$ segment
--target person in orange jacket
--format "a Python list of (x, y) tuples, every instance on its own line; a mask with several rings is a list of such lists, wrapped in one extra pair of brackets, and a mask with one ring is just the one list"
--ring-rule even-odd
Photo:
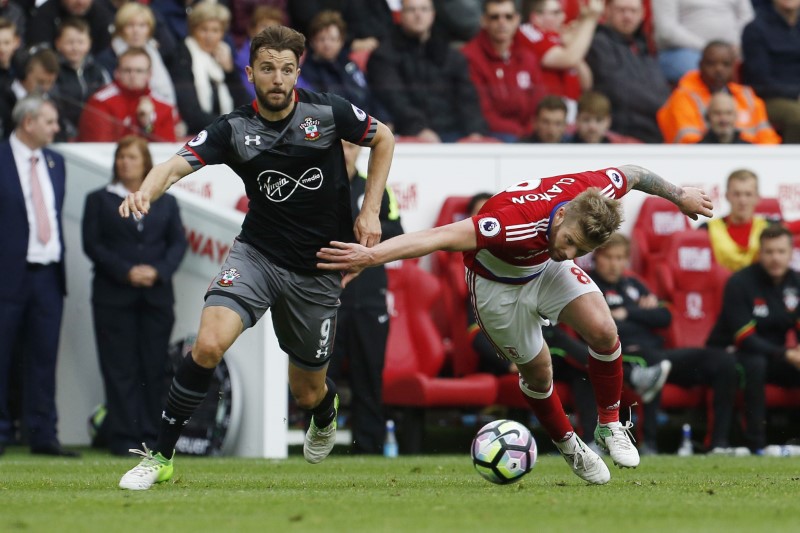
[(719, 41), (712, 41), (704, 49), (698, 70), (690, 71), (684, 75), (670, 97), (657, 113), (657, 121), (666, 143), (698, 143), (709, 129), (706, 115), (708, 104), (713, 94), (722, 91), (728, 92), (736, 102), (737, 112), (736, 126), (743, 140), (755, 144), (781, 144), (781, 138), (769, 123), (764, 103), (750, 87), (733, 82), (735, 63), (735, 51), (730, 44)]

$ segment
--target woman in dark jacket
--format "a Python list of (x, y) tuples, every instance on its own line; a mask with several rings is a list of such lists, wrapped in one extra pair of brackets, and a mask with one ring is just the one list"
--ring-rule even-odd
[(125, 455), (130, 448), (139, 448), (143, 442), (151, 448), (155, 443), (163, 398), (168, 347), (174, 321), (172, 277), (179, 265), (187, 247), (177, 203), (174, 197), (167, 195), (152, 206), (147, 216), (138, 221), (119, 216), (118, 209), (121, 199), (138, 190), (152, 164), (147, 142), (141, 137), (127, 136), (120, 140), (115, 154), (113, 182), (89, 194), (86, 199), (83, 218), (83, 244), (85, 253), (93, 263), (92, 304), (96, 342), (106, 396), (109, 449), (115, 455)]

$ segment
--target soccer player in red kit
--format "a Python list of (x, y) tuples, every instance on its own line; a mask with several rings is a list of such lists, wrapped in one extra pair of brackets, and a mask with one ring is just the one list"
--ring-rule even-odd
[(352, 243), (335, 242), (318, 252), (320, 270), (347, 270), (343, 285), (365, 268), (404, 258), (420, 257), (437, 250), (463, 251), (468, 287), (479, 325), (496, 348), (498, 355), (518, 365), (521, 390), (537, 417), (575, 474), (590, 483), (603, 484), (610, 480), (610, 472), (600, 457), (585, 445), (575, 433), (553, 387), (551, 357), (541, 333), (541, 323), (561, 321), (573, 328), (590, 345), (589, 372), (598, 408), (598, 424), (594, 438), (619, 467), (637, 467), (640, 455), (629, 439), (630, 421), (623, 425), (618, 419), (623, 376), (621, 352), (616, 326), (601, 292), (588, 275), (571, 261), (604, 243), (622, 222), (620, 198), (633, 188), (674, 202), (688, 217), (711, 216), (712, 202), (701, 189), (675, 186), (649, 170), (632, 165), (530, 180), (515, 185), (493, 196), (475, 216), (452, 224), (395, 237), (371, 248)]

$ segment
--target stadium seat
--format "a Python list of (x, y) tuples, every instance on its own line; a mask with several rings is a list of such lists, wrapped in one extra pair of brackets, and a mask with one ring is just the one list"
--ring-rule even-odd
[(640, 209), (632, 230), (631, 241), (631, 268), (643, 279), (646, 284), (658, 293), (658, 289), (655, 277), (655, 266), (663, 261), (664, 255), (671, 235), (676, 232), (690, 229), (688, 218), (680, 212), (679, 208), (667, 200), (659, 197), (649, 196), (644, 201)]
[(778, 221), (783, 219), (780, 203), (778, 198), (761, 197), (755, 209), (755, 214), (766, 218), (770, 220)]
[(715, 262), (707, 231), (697, 229), (678, 232), (672, 235), (663, 260), (656, 267), (656, 275), (661, 295), (670, 302), (673, 318), (667, 334), (667, 344), (671, 347), (702, 346), (715, 322), (720, 311), (725, 283), (730, 275), (729, 271)]
[(362, 72), (366, 73), (368, 60), (371, 54), (371, 50), (360, 50), (356, 51), (351, 51), (348, 57)]
[(486, 407), (495, 403), (497, 392), (497, 383), (495, 377), (489, 374), (475, 374), (463, 377), (437, 377), (445, 362), (445, 343), (430, 314), (433, 303), (441, 296), (441, 286), (436, 277), (420, 268), (412, 262), (403, 261), (395, 268), (387, 268), (391, 308), (391, 316), (383, 376), (383, 399), (385, 405), (401, 408), (402, 412), (398, 425), (398, 438), (403, 453), (418, 453), (421, 449), (424, 427), (424, 410), (428, 408), (465, 407)]

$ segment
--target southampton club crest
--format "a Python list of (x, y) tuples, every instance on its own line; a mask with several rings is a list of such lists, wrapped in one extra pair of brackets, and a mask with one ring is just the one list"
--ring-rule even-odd
[(236, 268), (231, 268), (222, 272), (221, 277), (217, 282), (218, 285), (224, 287), (228, 287), (232, 286), (234, 282), (237, 278), (241, 277), (241, 275)]
[(305, 140), (312, 141), (316, 141), (321, 135), (318, 128), (320, 121), (311, 117), (306, 117), (303, 122), (300, 123), (298, 127), (305, 131)]

